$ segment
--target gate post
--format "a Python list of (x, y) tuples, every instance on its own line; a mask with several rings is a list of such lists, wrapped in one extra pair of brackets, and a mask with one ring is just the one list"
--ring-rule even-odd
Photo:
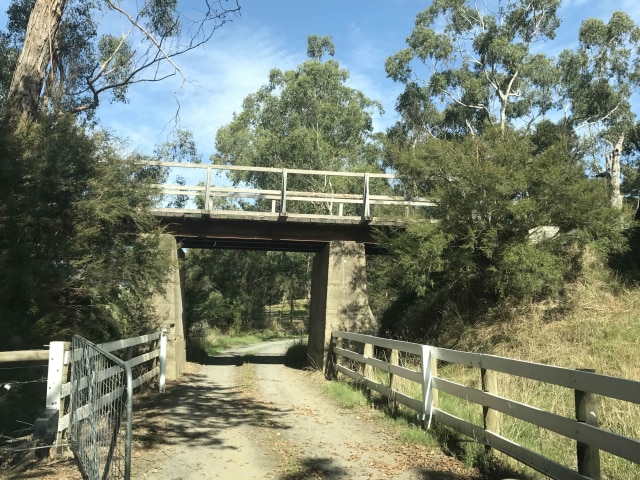
[(49, 356), (47, 382), (47, 389), (45, 411), (44, 417), (39, 418), (36, 422), (35, 429), (37, 435), (47, 436), (53, 433), (55, 438), (54, 443), (56, 447), (52, 450), (52, 454), (60, 453), (61, 448), (56, 445), (62, 444), (62, 433), (58, 427), (64, 415), (66, 401), (62, 397), (62, 385), (67, 382), (70, 346), (70, 342), (51, 341), (49, 345)]

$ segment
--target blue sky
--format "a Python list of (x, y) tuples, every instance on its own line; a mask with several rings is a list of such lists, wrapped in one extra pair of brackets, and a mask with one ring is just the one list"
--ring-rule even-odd
[[(351, 74), (350, 85), (384, 104), (385, 114), (375, 118), (374, 128), (382, 131), (396, 121), (394, 105), (402, 86), (387, 79), (384, 69), (385, 59), (405, 46), (405, 39), (411, 32), (416, 14), (430, 3), (424, 0), (239, 0), (242, 9), (240, 16), (217, 31), (207, 46), (175, 59), (189, 83), (182, 85), (177, 77), (158, 83), (134, 85), (130, 91), (128, 104), (110, 104), (105, 98), (97, 112), (103, 127), (130, 140), (129, 146), (149, 153), (155, 144), (163, 142), (175, 126), (174, 119), (179, 106), (180, 128), (192, 131), (204, 161), (214, 152), (216, 131), (231, 120), (233, 112), (240, 110), (243, 98), (265, 84), (270, 68), (295, 69), (306, 57), (306, 39), (309, 34), (331, 35), (336, 48), (336, 58)], [(543, 46), (546, 54), (554, 54), (575, 43), (580, 22), (586, 18), (596, 17), (608, 20), (613, 10), (624, 10), (640, 25), (640, 2), (636, 0), (566, 0), (560, 11), (562, 25), (554, 42)], [(197, 5), (198, 0), (183, 0), (183, 5)], [(5, 23), (3, 14), (0, 22)]]

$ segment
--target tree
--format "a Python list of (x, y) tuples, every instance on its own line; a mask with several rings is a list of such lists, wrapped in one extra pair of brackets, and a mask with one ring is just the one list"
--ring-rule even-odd
[(287, 301), (291, 304), (294, 300), (306, 298), (310, 287), (310, 274), (308, 270), (308, 254), (285, 252), (213, 250), (190, 250), (185, 258), (186, 276), (185, 282), (187, 323), (197, 330), (202, 324), (224, 330), (234, 328), (243, 329), (260, 328), (265, 326), (265, 307)]
[[(388, 58), (385, 65), (388, 76), (406, 85), (405, 93), (398, 103), (399, 110), (414, 124), (418, 116), (409, 110), (419, 101), (426, 105), (417, 111), (430, 112), (432, 104), (444, 104), (444, 116), (439, 122), (443, 130), (451, 134), (475, 133), (483, 128), (484, 123), (497, 124), (504, 133), (510, 118), (531, 116), (531, 120), (546, 113), (552, 106), (548, 82), (554, 78), (552, 63), (544, 55), (530, 53), (533, 43), (553, 38), (560, 21), (556, 14), (561, 0), (514, 1), (505, 5), (499, 2), (494, 10), (461, 0), (434, 0), (430, 6), (417, 15), (415, 27), (407, 41), (408, 47)], [(420, 76), (418, 67), (426, 67), (427, 77)], [(438, 29), (442, 19), (446, 22), (443, 32)]]
[[(452, 140), (429, 139), (413, 148), (407, 148), (398, 157), (396, 165), (402, 177), (424, 179), (422, 195), (438, 197), (438, 205), (427, 221), (409, 225), (405, 233), (382, 241), (393, 254), (386, 271), (387, 291), (394, 292), (399, 304), (384, 317), (383, 327), (398, 331), (398, 308), (402, 308), (405, 318), (415, 329), (424, 331), (449, 314), (472, 320), (497, 303), (516, 305), (558, 295), (566, 282), (580, 274), (580, 254), (588, 246), (606, 254), (623, 251), (625, 239), (615, 220), (619, 213), (612, 208), (603, 192), (604, 184), (584, 175), (584, 163), (572, 152), (571, 144), (561, 130), (533, 135), (520, 132), (487, 130), (484, 134)], [(536, 241), (534, 233), (541, 225), (555, 225), (559, 230), (551, 239)]]
[[(21, 48), (5, 104), (5, 114), (14, 119), (24, 116), (33, 121), (38, 111), (90, 112), (98, 106), (102, 95), (110, 92), (112, 100), (125, 101), (128, 87), (132, 84), (145, 81), (158, 81), (173, 75), (183, 75), (174, 61), (176, 56), (198, 47), (208, 41), (216, 29), (228, 21), (240, 8), (235, 0), (220, 0), (202, 3), (199, 20), (192, 21), (179, 13), (176, 0), (146, 0), (140, 3), (135, 11), (126, 11), (119, 2), (108, 0), (93, 2), (82, 0), (13, 0), (8, 12), (10, 32)], [(98, 26), (94, 20), (106, 14), (118, 16), (125, 26), (122, 32), (98, 36)], [(187, 32), (192, 36), (185, 39), (182, 35)]]
[(155, 328), (156, 317), (151, 301), (154, 292), (161, 291), (170, 265), (157, 255), (159, 240), (157, 222), (151, 213), (153, 184), (158, 182), (157, 170), (147, 170), (118, 155), (119, 144), (102, 133), (89, 137), (70, 116), (46, 116), (30, 126), (16, 129), (2, 124), (0, 147), (0, 316), (4, 336), (0, 340), (1, 347), (24, 348), (37, 346), (52, 339), (67, 338), (75, 332), (97, 341), (129, 336)]
[[(590, 141), (593, 168), (598, 172), (604, 162), (604, 171), (608, 174), (612, 188), (611, 201), (615, 207), (622, 208), (623, 198), (620, 190), (621, 178), (621, 157), (624, 147), (625, 137), (632, 128), (635, 116), (631, 109), (631, 95), (640, 85), (640, 29), (626, 12), (614, 12), (608, 23), (598, 19), (587, 19), (580, 27), (578, 47), (574, 50), (564, 50), (559, 56), (558, 65), (562, 74), (562, 102), (569, 114), (569, 119), (575, 130), (586, 129), (586, 139)], [(605, 151), (603, 163), (598, 152)]]
[[(213, 160), (230, 164), (267, 167), (313, 169), (331, 171), (380, 171), (380, 150), (372, 134), (372, 111), (381, 110), (380, 104), (367, 98), (364, 94), (345, 85), (350, 74), (333, 59), (323, 60), (326, 55), (333, 56), (334, 47), (329, 37), (309, 36), (308, 41), (308, 59), (294, 71), (272, 70), (269, 75), (269, 83), (244, 99), (242, 111), (227, 125), (219, 130), (216, 137), (217, 154)], [(290, 187), (308, 191), (354, 193), (347, 190), (357, 187), (348, 183), (338, 186), (332, 177), (297, 177), (291, 180)], [(279, 189), (280, 185), (275, 177), (261, 172), (255, 172), (234, 177), (235, 182), (245, 181), (264, 189)], [(333, 213), (332, 204), (326, 203), (322, 205), (324, 213)]]
[(626, 12), (614, 12), (608, 23), (598, 19), (588, 19), (580, 26), (577, 48), (564, 50), (557, 58), (531, 52), (536, 42), (553, 40), (560, 20), (556, 14), (561, 0), (498, 2), (479, 4), (462, 0), (436, 0), (416, 17), (416, 25), (407, 41), (408, 47), (390, 57), (386, 63), (387, 75), (406, 86), (396, 105), (403, 118), (391, 133), (396, 142), (418, 142), (430, 137), (445, 138), (481, 133), (488, 125), (498, 125), (504, 134), (510, 127), (531, 130), (543, 120), (559, 116), (562, 124), (573, 129), (576, 143), (589, 159), (588, 170), (608, 179), (610, 200), (617, 209), (622, 207), (620, 164), (626, 134), (632, 128), (635, 115), (631, 108), (631, 95), (640, 85), (640, 29)]

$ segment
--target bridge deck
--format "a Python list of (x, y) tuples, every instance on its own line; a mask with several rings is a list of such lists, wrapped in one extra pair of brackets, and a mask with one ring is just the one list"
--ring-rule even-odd
[[(389, 194), (402, 192), (397, 187), (398, 178), (394, 174), (382, 173), (336, 172), (278, 168), (165, 162), (145, 162), (145, 164), (168, 169), (173, 176), (182, 171), (189, 178), (173, 184), (158, 185), (158, 203), (174, 207), (157, 208), (154, 212), (172, 235), (186, 248), (216, 248), (303, 251), (317, 252), (330, 241), (353, 241), (367, 245), (370, 252), (376, 242), (374, 237), (377, 229), (402, 229), (408, 220), (406, 216), (416, 209), (436, 206), (431, 199)], [(232, 181), (233, 172), (256, 173), (273, 176), (272, 181), (280, 189), (263, 189)], [(330, 185), (327, 191), (312, 191), (313, 185), (317, 188), (325, 184)], [(351, 190), (340, 191), (337, 186), (348, 183)], [(298, 189), (293, 190), (288, 186), (296, 177)], [(343, 182), (331, 183), (330, 179), (342, 178)], [(296, 211), (318, 212), (314, 214), (301, 214)], [(220, 177), (226, 171), (227, 177)]]
[(165, 227), (167, 232), (173, 234), (184, 248), (214, 248), (316, 252), (320, 250), (329, 242), (333, 240), (355, 241), (366, 245), (368, 250), (373, 252), (375, 244), (375, 231), (403, 228), (404, 222), (393, 220), (385, 220), (377, 219), (363, 220), (357, 217), (346, 217), (296, 214), (280, 215), (276, 213), (240, 211), (209, 211), (193, 209), (158, 209), (153, 211)]

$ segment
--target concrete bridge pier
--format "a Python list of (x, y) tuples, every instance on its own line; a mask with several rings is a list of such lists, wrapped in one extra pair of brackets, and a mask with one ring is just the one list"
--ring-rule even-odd
[(153, 300), (161, 327), (167, 329), (167, 348), (166, 379), (171, 380), (177, 379), (181, 373), (186, 362), (186, 345), (184, 331), (183, 300), (183, 291), (184, 279), (182, 270), (179, 262), (184, 254), (178, 247), (175, 237), (169, 234), (161, 234), (159, 254), (171, 259), (171, 267), (165, 282), (165, 295), (156, 294)]
[(353, 241), (332, 241), (314, 256), (312, 273), (308, 347), (307, 352), (308, 358), (314, 367), (325, 369), (331, 333), (334, 329), (360, 333), (377, 333), (378, 324), (370, 309), (366, 292), (366, 261), (364, 244)]

